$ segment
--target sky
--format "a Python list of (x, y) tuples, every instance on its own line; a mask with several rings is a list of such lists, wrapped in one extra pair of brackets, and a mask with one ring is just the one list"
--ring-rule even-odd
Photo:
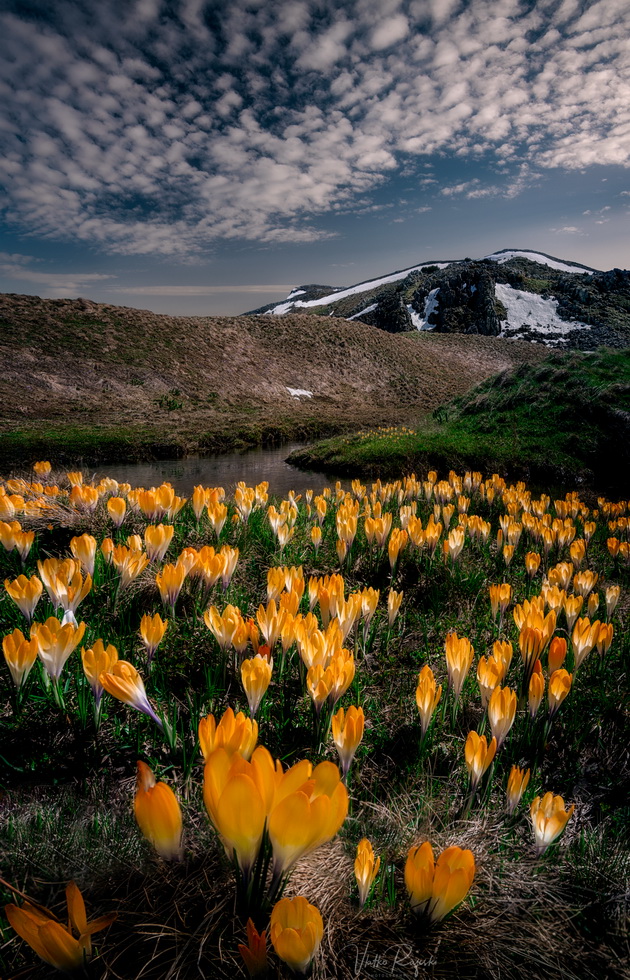
[(0, 290), (55, 298), (84, 296), (97, 301), (181, 315), (235, 314), (283, 299), (293, 287), (304, 284), (347, 285), (427, 261), (481, 257), (502, 248), (527, 248), (601, 269), (630, 267), (630, 5), (627, 0), (124, 0), (0, 0)]

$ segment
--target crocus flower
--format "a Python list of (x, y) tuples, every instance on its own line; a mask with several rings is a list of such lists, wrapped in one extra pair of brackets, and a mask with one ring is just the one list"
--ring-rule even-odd
[(495, 621), (499, 612), (503, 616), (510, 602), (512, 589), (510, 583), (503, 583), (499, 585), (491, 585), (489, 588), (492, 615)]
[(262, 699), (269, 685), (271, 679), (273, 662), (260, 655), (256, 655), (254, 658), (246, 659), (241, 663), (241, 678), (248, 702), (252, 719), (256, 715)]
[(497, 751), (501, 748), (514, 721), (517, 707), (517, 696), (515, 691), (507, 687), (503, 688), (497, 687), (493, 691), (488, 704), (488, 717), (493, 736), (497, 738)]
[(242, 711), (235, 715), (232, 708), (228, 707), (217, 725), (212, 713), (199, 721), (198, 732), (201, 751), (206, 763), (211, 754), (216, 748), (221, 747), (225, 749), (228, 756), (238, 753), (248, 760), (251, 756), (255, 748), (258, 736), (258, 724), (255, 720), (247, 718)]
[(267, 805), (273, 793), (274, 770), (273, 761), (265, 756), (266, 751), (260, 747), (255, 751), (252, 763), (248, 763), (237, 752), (230, 757), (222, 746), (210, 753), (204, 769), (203, 797), (207, 812), (220, 837), (228, 857), (235, 856), (245, 880), (249, 878), (261, 845), (267, 814)]
[(477, 680), (479, 685), (481, 697), (482, 707), (486, 708), (492, 691), (500, 684), (504, 676), (505, 670), (503, 662), (492, 656), (487, 658), (483, 656), (479, 659), (477, 667)]
[(100, 675), (104, 672), (110, 671), (118, 659), (117, 648), (110, 644), (105, 648), (103, 641), (99, 637), (90, 649), (82, 648), (82, 661), (85, 675), (91, 687), (95, 701), (97, 712), (99, 707), (103, 692), (103, 687), (100, 681)]
[(372, 886), (380, 868), (381, 860), (380, 856), (375, 858), (372, 845), (368, 839), (364, 838), (358, 843), (354, 867), (354, 872), (359, 892), (359, 900), (361, 908), (365, 904)]
[(160, 728), (164, 728), (163, 723), (154, 710), (149, 702), (141, 676), (132, 664), (123, 660), (119, 660), (113, 664), (110, 670), (102, 673), (99, 678), (101, 686), (110, 694), (139, 711), (148, 715)]
[(468, 735), (465, 746), (465, 759), (471, 782), (471, 790), (474, 792), (493, 760), (497, 750), (497, 741), (494, 735), (488, 745), (485, 734), (481, 736), (473, 729)]
[(580, 595), (573, 595), (565, 597), (564, 601), (564, 608), (568, 631), (572, 630), (574, 624), (582, 609), (584, 601), (584, 597)]
[(209, 755), (204, 771), (204, 802), (209, 816), (220, 836), (228, 857), (235, 855), (246, 881), (259, 851), (265, 827), (273, 850), (273, 880), (277, 883), (299, 858), (335, 836), (347, 815), (348, 805), (348, 792), (341, 780), (338, 767), (330, 762), (323, 762), (314, 768), (307, 760), (301, 760), (284, 773), (279, 760), (275, 765), (269, 752), (259, 745), (249, 763), (236, 751), (231, 757), (223, 747), (216, 748)]
[(528, 695), (529, 709), (530, 717), (533, 721), (536, 715), (544, 694), (545, 683), (540, 661), (537, 661), (530, 679)]
[(398, 615), (404, 593), (390, 589), (388, 596), (388, 624), (391, 629)]
[(341, 707), (332, 718), (332, 735), (340, 758), (342, 775), (346, 777), (357, 749), (363, 737), (364, 727), (364, 713), (362, 707), (351, 706), (345, 711)]
[(161, 571), (156, 574), (155, 579), (163, 604), (173, 610), (184, 583), (186, 576), (186, 570), (183, 564), (178, 563), (177, 565), (169, 564), (164, 565)]
[(225, 608), (221, 614), (213, 604), (204, 613), (204, 621), (207, 627), (213, 634), (219, 645), (223, 651), (227, 650), (232, 644), (234, 636), (236, 632), (243, 622), (243, 618), (239, 608), (229, 604)]
[(508, 778), (507, 791), (507, 803), (508, 813), (512, 813), (515, 809), (520, 801), (529, 781), (531, 773), (530, 768), (525, 771), (513, 764)]
[(40, 479), (44, 479), (49, 476), (52, 468), (50, 461), (38, 461), (33, 464), (33, 469), (35, 473)]
[(445, 650), (449, 682), (449, 686), (453, 691), (456, 702), (459, 697), (465, 680), (473, 660), (474, 654), (474, 648), (466, 637), (459, 638), (454, 631), (447, 635), (445, 642)]
[(148, 525), (145, 531), (144, 538), (145, 549), (150, 562), (158, 561), (162, 561), (171, 543), (174, 532), (174, 526), (160, 524), (158, 525)]
[(70, 542), (70, 549), (75, 559), (81, 563), (86, 574), (92, 576), (94, 575), (95, 556), (97, 544), (96, 539), (91, 535), (86, 533), (82, 535), (73, 537)]
[(551, 674), (549, 681), (548, 695), (549, 713), (550, 720), (554, 717), (571, 688), (572, 680), (572, 675), (563, 669), (558, 669)]
[(276, 953), (294, 972), (305, 973), (317, 952), (323, 936), (323, 921), (319, 910), (308, 902), (302, 895), (294, 898), (284, 898), (277, 902), (272, 911), (270, 923), (270, 937)]
[(266, 929), (259, 933), (256, 928), (251, 918), (248, 918), (246, 929), (247, 937), (247, 946), (243, 944), (239, 944), (238, 948), (249, 974), (252, 978), (267, 972), (268, 966), (266, 939)]
[(600, 621), (596, 620), (593, 624), (587, 617), (577, 619), (571, 636), (575, 662), (575, 671), (577, 671), (587, 656), (596, 644), (600, 627)]
[(603, 657), (608, 651), (612, 642), (614, 631), (613, 623), (600, 623), (596, 644), (597, 650), (600, 656)]
[(180, 806), (173, 791), (166, 783), (156, 780), (152, 771), (143, 761), (137, 761), (137, 787), (134, 802), (134, 813), (138, 824), (143, 834), (155, 848), (159, 855), (166, 860), (173, 860), (181, 855), (182, 817)]
[(605, 594), (607, 619), (612, 617), (620, 596), (620, 587), (617, 585), (611, 585), (606, 590)]
[(147, 659), (149, 666), (157, 648), (164, 636), (168, 624), (168, 620), (162, 620), (159, 614), (157, 613), (152, 616), (149, 614), (144, 614), (141, 620), (140, 627), (140, 635), (147, 652)]
[(587, 614), (589, 618), (592, 618), (595, 614), (599, 606), (599, 594), (592, 591), (588, 597), (587, 604)]
[(107, 502), (107, 511), (115, 527), (119, 528), (122, 524), (126, 515), (127, 505), (125, 499), (121, 497), (110, 497)]
[(22, 563), (25, 563), (34, 542), (35, 536), (34, 531), (28, 531), (16, 530), (14, 533), (14, 544), (16, 549), (20, 556)]
[(327, 700), (332, 690), (333, 684), (333, 672), (330, 668), (326, 668), (321, 664), (315, 663), (307, 670), (306, 683), (307, 690), (313, 701), (318, 717), (324, 704)]
[[(274, 860), (273, 875), (275, 880), (289, 870), (300, 857), (333, 838), (344, 822), (348, 809), (348, 792), (341, 780), (338, 767), (331, 762), (322, 762), (309, 773), (306, 781), (293, 792), (289, 792), (274, 807), (269, 815), (268, 832), (272, 844)], [(286, 785), (290, 785), (289, 774), (285, 774)]]
[(261, 604), (257, 612), (256, 617), (260, 631), (265, 640), (265, 643), (272, 649), (279, 638), (286, 615), (286, 611), (280, 607), (277, 607), (275, 600), (270, 600), (266, 608)]
[(537, 796), (531, 804), (530, 811), (537, 852), (541, 854), (560, 836), (574, 811), (574, 804), (567, 811), (562, 796), (556, 796), (551, 792), (547, 792), (543, 797)]
[(561, 668), (567, 653), (567, 642), (565, 638), (557, 636), (551, 640), (548, 652), (548, 670), (550, 675)]
[(436, 708), (441, 698), (442, 690), (442, 685), (436, 688), (436, 682), (433, 672), (429, 666), (425, 664), (419, 673), (416, 691), (416, 702), (420, 716), (421, 724), (422, 736), (425, 736)]
[(111, 559), (120, 576), (120, 587), (121, 591), (128, 587), (131, 583), (137, 579), (147, 566), (149, 562), (148, 556), (143, 552), (131, 550), (122, 545), (114, 547), (111, 553)]
[[(88, 923), (83, 898), (75, 882), (70, 882), (66, 889), (69, 923), (68, 927), (61, 924), (51, 912), (39, 908), (27, 902), (21, 907), (12, 904), (5, 906), (5, 913), (11, 926), (18, 935), (28, 943), (41, 959), (54, 968), (69, 973), (82, 969), (86, 960), (91, 954), (91, 935), (108, 927), (117, 917), (116, 913), (105, 915)], [(77, 933), (78, 939), (72, 934)]]
[(475, 872), (475, 864), (472, 852), (458, 847), (450, 847), (443, 851), (436, 863), (429, 841), (409, 850), (405, 867), (405, 883), (412, 909), (417, 914), (427, 918), (428, 922), (435, 923), (442, 919), (464, 899), (471, 887)]
[(19, 689), (25, 682), (38, 654), (38, 645), (36, 639), (26, 640), (20, 629), (14, 629), (12, 633), (5, 636), (2, 642), (4, 657), (15, 685)]
[(36, 639), (40, 659), (48, 675), (54, 682), (58, 681), (64, 666), (69, 657), (81, 641), (87, 625), (83, 622), (77, 626), (69, 622), (63, 626), (55, 617), (49, 617), (44, 624), (34, 622), (30, 631), (31, 639)]
[(540, 566), (541, 560), (540, 554), (536, 552), (528, 552), (525, 556), (525, 564), (528, 576), (531, 578), (535, 576)]
[(40, 579), (34, 575), (29, 579), (22, 574), (12, 581), (7, 578), (4, 583), (8, 595), (13, 600), (27, 620), (30, 622), (33, 617), (35, 608), (43, 592), (43, 585)]

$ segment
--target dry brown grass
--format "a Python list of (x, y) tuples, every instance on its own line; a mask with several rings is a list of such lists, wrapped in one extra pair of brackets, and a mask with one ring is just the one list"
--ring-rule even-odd
[[(0, 295), (0, 353), (4, 367), (0, 385), (0, 431), (38, 427), (44, 424), (87, 426), (144, 426), (173, 436), (206, 432), (231, 426), (266, 426), (282, 421), (296, 428), (318, 426), (324, 430), (413, 421), (495, 373), (520, 363), (540, 360), (546, 349), (535, 345), (480, 336), (417, 334), (393, 335), (361, 323), (306, 315), (235, 317), (172, 317), (139, 310), (97, 304), (87, 300), (44, 300), (31, 296)], [(293, 398), (287, 387), (311, 390), (314, 398)]]

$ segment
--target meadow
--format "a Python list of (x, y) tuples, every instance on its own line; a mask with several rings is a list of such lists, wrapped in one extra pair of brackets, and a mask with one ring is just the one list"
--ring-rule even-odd
[(312, 975), (316, 978), (436, 978), (627, 977), (630, 867), (630, 755), (628, 744), (630, 524), (629, 501), (566, 490), (557, 497), (475, 471), (414, 474), (275, 499), (267, 486), (197, 487), (187, 501), (166, 484), (149, 490), (54, 467), (44, 460), (0, 484), (0, 637), (0, 858), (0, 970), (2, 977), (50, 977), (55, 969), (99, 979)]

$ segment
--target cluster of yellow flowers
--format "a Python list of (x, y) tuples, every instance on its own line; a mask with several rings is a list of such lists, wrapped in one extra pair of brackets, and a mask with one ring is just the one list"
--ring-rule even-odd
[[(449, 703), (453, 728), (472, 667), (479, 691), (482, 721), (463, 740), (463, 759), (469, 779), (468, 808), (483, 793), (516, 721), (529, 734), (534, 762), (536, 739), (544, 741), (584, 662), (595, 651), (603, 659), (611, 647), (620, 588), (589, 566), (597, 532), (614, 562), (629, 560), (630, 521), (627, 500), (612, 504), (602, 498), (592, 511), (573, 493), (553, 503), (545, 494), (536, 500), (521, 482), (509, 488), (501, 477), (469, 472), (439, 480), (436, 472), (368, 486), (355, 479), (349, 493), (338, 486), (270, 503), (267, 482), (251, 488), (240, 482), (230, 499), (222, 488), (195, 487), (189, 501), (167, 484), (145, 490), (109, 479), (87, 484), (80, 472), (69, 472), (55, 484), (48, 461), (34, 464), (35, 481), (12, 479), (0, 484), (0, 546), (20, 558), (4, 585), (11, 613), (25, 620), (4, 635), (2, 648), (19, 705), (36, 662), (43, 686), (65, 707), (62, 675), (73, 653), (80, 648), (82, 671), (92, 693), (96, 729), (102, 722), (105, 693), (150, 717), (173, 747), (176, 735), (133, 662), (120, 658), (117, 647), (98, 637), (81, 646), (89, 626), (79, 617), (94, 599), (95, 582), (111, 587), (114, 608), (123, 593), (159, 597), (162, 612), (144, 610), (138, 628), (148, 680), (158, 650), (184, 601), (207, 629), (208, 653), (240, 679), (250, 717), (229, 707), (218, 721), (212, 713), (200, 719), (197, 733), (204, 764), (203, 799), (207, 815), (236, 871), (241, 910), (270, 910), (269, 936), (278, 956), (299, 972), (307, 969), (323, 937), (321, 913), (303, 897), (277, 900), (296, 861), (336, 835), (348, 814), (348, 776), (367, 724), (361, 704), (337, 705), (354, 683), (358, 665), (366, 660), (376, 623), (386, 646), (398, 621), (404, 593), (393, 588), (410, 564), (454, 576), (465, 557), (493, 556), (496, 568), (509, 568), (520, 548), (528, 596), (515, 604), (513, 582), (489, 584), (488, 630), (494, 638), (476, 664), (472, 641), (452, 630), (444, 634), (443, 684), (427, 662), (419, 672), (415, 694), (420, 723), (420, 745), (425, 749), (437, 716)], [(317, 747), (324, 747), (331, 732), (340, 763), (300, 761), (285, 769), (258, 741), (258, 717), (272, 682), (280, 687), (288, 663), (312, 705)], [(472, 851), (449, 845), (437, 858), (427, 840), (409, 848), (403, 874), (412, 909), (427, 925), (441, 921), (466, 897), (476, 874)], [(68, 885), (69, 927), (31, 905), (7, 907), (11, 926), (51, 965), (70, 970), (90, 956), (90, 936), (113, 919), (106, 916), (88, 925), (78, 888)], [(139, 828), (165, 861), (181, 856), (184, 819), (175, 792), (138, 760), (134, 811)], [(266, 594), (257, 605), (230, 586), (240, 571), (249, 529), (257, 519), (272, 538), (278, 563), (266, 569)], [(563, 831), (575, 808), (547, 791), (529, 804), (535, 848), (541, 854)], [(382, 863), (365, 837), (357, 847), (355, 870), (360, 906), (366, 903)], [(39, 557), (38, 537), (44, 528), (90, 526), (69, 540), (69, 555)], [(242, 956), (251, 973), (267, 963), (266, 938), (250, 921)], [(527, 789), (532, 770), (513, 765), (508, 777), (506, 807), (513, 814)], [(379, 588), (351, 585), (358, 564), (362, 570), (386, 567)], [(321, 575), (318, 553), (325, 542), (336, 570)], [(401, 426), (360, 433), (363, 438), (412, 432)], [(194, 521), (195, 535), (187, 546), (182, 528)], [(547, 688), (547, 710), (540, 711)]]

